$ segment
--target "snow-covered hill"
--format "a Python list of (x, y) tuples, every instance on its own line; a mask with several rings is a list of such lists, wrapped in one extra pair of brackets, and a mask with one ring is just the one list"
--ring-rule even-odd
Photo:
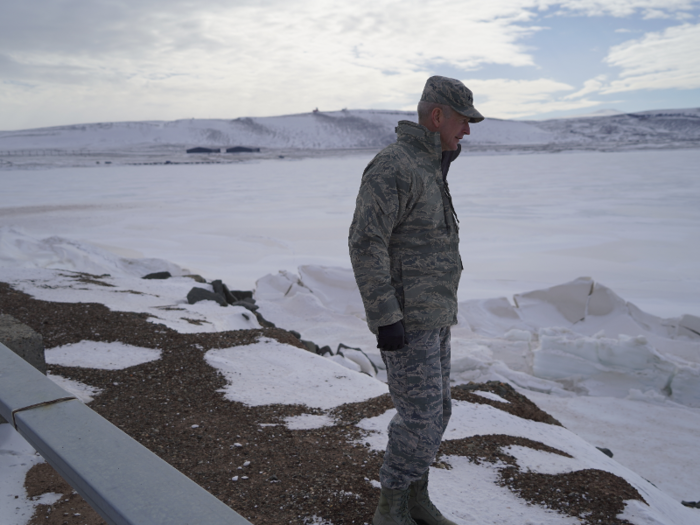
[(548, 120), (531, 123), (540, 129), (549, 132), (555, 136), (555, 142), (561, 143), (618, 144), (644, 144), (655, 145), (676, 144), (681, 147), (685, 144), (697, 143), (700, 138), (700, 108), (681, 110), (659, 110), (607, 116)]
[(216, 119), (195, 119), (166, 122), (159, 121), (104, 123), (66, 126), (0, 133), (0, 151), (23, 149), (64, 149), (102, 151), (129, 148), (147, 148), (155, 146), (172, 146), (180, 149), (195, 146), (217, 147), (221, 148), (238, 145), (254, 147), (279, 149), (288, 148), (313, 149), (362, 148), (378, 147), (390, 143), (393, 139), (393, 129), (399, 120), (414, 118), (415, 114), (411, 112), (367, 111), (340, 111), (329, 113), (314, 113), (262, 118), (240, 118), (232, 120)]
[[(224, 119), (201, 119), (83, 124), (26, 130), (0, 132), (0, 156), (61, 153), (173, 151), (182, 152), (187, 148), (197, 146), (216, 148), (243, 146), (260, 148), (264, 150), (297, 149), (311, 150), (381, 148), (394, 140), (394, 128), (399, 120), (416, 120), (415, 112), (371, 110), (343, 110), (332, 112), (319, 112), (271, 117)], [(536, 121), (516, 121), (489, 119), (473, 127), (473, 134), (467, 140), (470, 148), (489, 149), (606, 149), (644, 145), (671, 147), (700, 146), (700, 108), (684, 110), (652, 111), (629, 114)]]

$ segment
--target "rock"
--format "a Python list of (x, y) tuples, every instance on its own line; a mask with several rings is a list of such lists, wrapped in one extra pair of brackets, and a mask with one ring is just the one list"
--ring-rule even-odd
[(608, 448), (596, 447), (599, 450), (606, 455), (611, 458), (613, 458), (613, 453)]
[(298, 332), (293, 330), (289, 330), (289, 334), (290, 333), (296, 337), (297, 339), (301, 340), (301, 334)]
[(276, 328), (275, 324), (265, 319), (261, 314), (257, 312), (253, 312), (257, 319), (260, 325), (264, 328)]
[(228, 304), (224, 298), (220, 295), (210, 291), (197, 287), (193, 287), (187, 295), (187, 299), (189, 304), (194, 304), (200, 301), (206, 300), (210, 300), (214, 301), (218, 303), (222, 306), (228, 306)]
[(319, 348), (318, 349), (318, 354), (323, 356), (324, 355), (328, 354), (332, 355), (332, 351), (330, 347), (331, 346), (326, 345), (326, 346)]
[[(28, 326), (23, 324), (10, 315), (0, 314), (0, 342), (37, 369), (44, 374), (46, 374), (46, 366), (43, 341), (43, 337)], [(0, 415), (0, 423), (6, 423), (6, 421)]]
[(247, 301), (235, 301), (231, 303), (229, 303), (233, 306), (241, 306), (253, 312), (254, 312), (260, 308), (255, 304)]
[(229, 304), (236, 302), (236, 298), (233, 296), (228, 288), (225, 284), (222, 284), (222, 289), (224, 296)]
[(249, 291), (231, 290), (230, 292), (235, 299), (239, 301), (242, 300), (249, 299), (254, 303), (256, 302), (253, 298), (253, 292)]
[(44, 374), (46, 374), (46, 364), (44, 352), (43, 340), (42, 336), (10, 315), (0, 314), (0, 342)]
[(214, 293), (222, 297), (228, 304), (232, 304), (236, 301), (230, 293), (228, 289), (225, 284), (223, 284), (221, 280), (216, 280), (211, 283)]
[[(361, 348), (350, 347), (340, 342), (337, 349), (336, 354), (339, 354), (355, 362), (361, 366), (363, 372), (372, 377), (376, 377), (378, 370), (374, 363)], [(344, 350), (349, 350), (348, 355), (345, 355)]]
[(306, 346), (307, 350), (313, 353), (318, 353), (318, 346), (314, 343), (312, 341), (302, 340), (300, 341)]
[(155, 279), (162, 280), (167, 279), (172, 277), (171, 273), (167, 271), (163, 271), (161, 272), (157, 272), (151, 273), (141, 278), (144, 279)]
[(190, 278), (200, 283), (206, 283), (206, 280), (201, 276), (197, 274), (189, 274), (182, 276), (185, 277)]
[(700, 509), (700, 501), (694, 502), (684, 501), (680, 502), (685, 506), (691, 508), (695, 508)]

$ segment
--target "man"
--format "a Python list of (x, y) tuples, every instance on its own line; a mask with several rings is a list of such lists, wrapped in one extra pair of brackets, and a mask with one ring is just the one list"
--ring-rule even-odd
[(434, 76), (427, 80), (418, 108), (419, 124), (402, 120), (397, 127), (398, 141), (380, 152), (364, 170), (349, 236), (350, 254), (355, 276), (363, 301), (370, 330), (377, 335), (378, 346), (387, 369), (387, 381), (397, 413), (389, 424), (389, 440), (380, 472), (381, 496), (372, 525), (414, 525), (418, 522), (434, 525), (455, 525), (431, 503), (427, 490), (429, 466), (434, 460), (451, 413), (450, 380), (450, 326), (457, 323), (457, 289), (462, 268), (458, 245), (457, 220), (446, 179), (450, 164), (461, 152), (459, 141), (470, 132), (469, 124), (485, 119), (473, 106), (472, 92), (458, 80)]

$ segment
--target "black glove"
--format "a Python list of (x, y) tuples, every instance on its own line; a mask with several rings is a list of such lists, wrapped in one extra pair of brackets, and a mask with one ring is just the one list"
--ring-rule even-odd
[(409, 342), (405, 335), (403, 321), (401, 320), (390, 325), (378, 327), (377, 339), (378, 343), (377, 348), (387, 351), (401, 350)]

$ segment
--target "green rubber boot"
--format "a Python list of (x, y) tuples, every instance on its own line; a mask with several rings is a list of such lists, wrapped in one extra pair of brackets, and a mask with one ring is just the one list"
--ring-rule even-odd
[(435, 506), (430, 499), (428, 492), (428, 470), (419, 480), (412, 483), (409, 488), (410, 490), (408, 505), (411, 517), (416, 521), (417, 525), (456, 525), (454, 522), (446, 518)]
[(373, 518), (373, 525), (417, 525), (409, 513), (408, 508), (408, 499), (411, 488), (403, 490), (394, 490), (382, 487), (379, 503)]

